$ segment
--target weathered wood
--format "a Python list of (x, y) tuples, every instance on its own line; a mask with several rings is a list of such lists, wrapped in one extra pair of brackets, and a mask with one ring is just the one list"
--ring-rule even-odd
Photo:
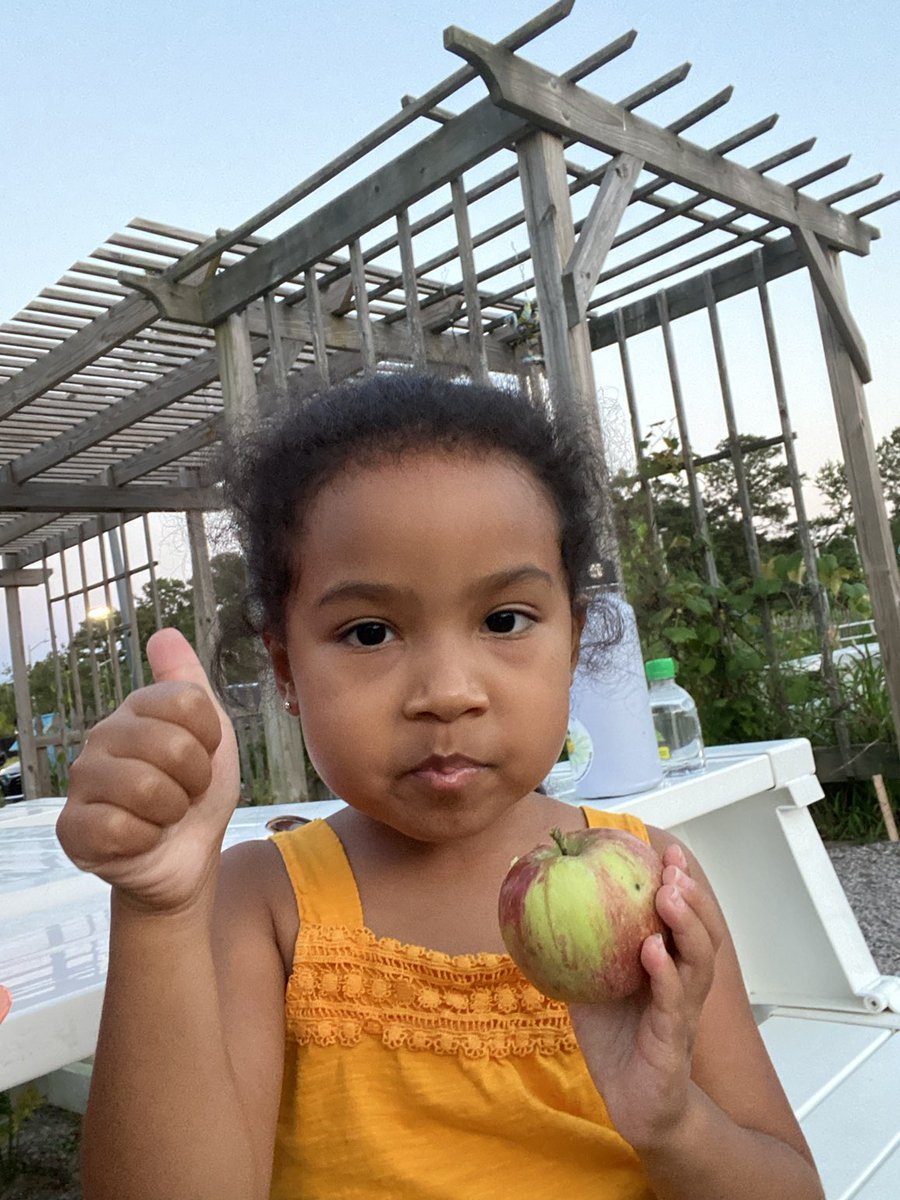
[(799, 222), (834, 246), (861, 254), (867, 253), (874, 231), (863, 223), (738, 164), (731, 162), (618, 107), (574, 84), (461, 29), (451, 26), (444, 32), (444, 47), (462, 56), (483, 76), (495, 103), (513, 113), (559, 135), (576, 138), (610, 154), (629, 153), (644, 160), (648, 168), (724, 202), (793, 228)]
[(327, 350), (323, 320), (323, 304), (316, 271), (313, 266), (305, 272), (304, 278), (311, 329), (311, 338), (313, 347), (315, 364), (324, 385), (330, 384), (330, 376)]
[(154, 613), (155, 626), (158, 631), (162, 626), (162, 620), (161, 607), (156, 576), (153, 546), (148, 516), (145, 512), (142, 516), (142, 523), (146, 553), (151, 596)]
[(55, 348), (0, 386), (0, 420), (16, 411), (102, 355), (105, 351), (121, 344), (156, 319), (157, 311), (153, 303), (141, 296), (133, 295), (121, 301), (91, 323), (69, 336)]
[[(895, 733), (900, 742), (900, 573), (892, 540), (865, 396), (860, 378), (841, 331), (819, 289), (814, 287), (816, 306), (846, 471), (847, 482), (853, 509), (857, 541), (868, 584), (875, 626), (880, 646)], [(846, 309), (847, 301), (837, 252), (825, 251), (835, 292)]]
[(681, 454), (688, 486), (690, 508), (694, 533), (702, 545), (706, 577), (711, 586), (718, 587), (719, 581), (702, 494), (695, 468), (677, 362), (664, 293), (658, 293), (659, 321), (663, 335), (665, 352), (681, 446)]
[(793, 237), (806, 263), (818, 297), (824, 305), (842, 341), (862, 383), (870, 382), (872, 377), (865, 342), (837, 284), (825, 252), (815, 235), (805, 228), (798, 226), (793, 229)]
[(65, 553), (59, 550), (61, 580), (63, 589), (63, 599), (66, 624), (69, 671), (72, 684), (75, 707), (77, 729), (81, 735), (80, 746), (84, 746), (84, 734), (86, 726), (85, 709), (75, 641), (75, 628), (73, 619)]
[(419, 296), (408, 209), (404, 207), (397, 215), (397, 239), (401, 257), (402, 278), (406, 303), (406, 322), (409, 333), (411, 357), (415, 368), (420, 371), (425, 370), (426, 360)]
[[(194, 609), (195, 641), (198, 656), (208, 676), (212, 674), (214, 654), (220, 631), (203, 513), (196, 511), (186, 511), (185, 515), (191, 559), (192, 575), (191, 579)], [(185, 491), (196, 487), (196, 474), (190, 468), (181, 468), (180, 478)]]
[(374, 339), (369, 311), (366, 277), (360, 244), (357, 238), (350, 243), (349, 252), (357, 318), (357, 325), (360, 337), (360, 346), (364, 376), (375, 375), (377, 364)]
[[(221, 231), (215, 238), (209, 239), (169, 269), (172, 279), (180, 279), (196, 267), (229, 250), (322, 186), (364, 156), (477, 76), (472, 69), (467, 67), (456, 71), (317, 171), (233, 230)], [(498, 44), (509, 49), (517, 49), (526, 44), (539, 34), (565, 18), (571, 10), (574, 0), (557, 0), (502, 39)], [(350, 240), (349, 235), (339, 240), (344, 244)]]
[[(219, 375), (219, 362), (216, 352), (208, 351), (193, 359), (188, 365), (173, 372), (156, 383), (151, 384), (124, 400), (108, 407), (32, 451), (22, 455), (11, 466), (11, 479), (15, 482), (23, 482), (155, 413), (215, 380)], [(254, 338), (252, 353), (260, 353), (268, 343)]]
[[(26, 799), (34, 799), (38, 794), (38, 768), (34, 729), (34, 719), (29, 686), (28, 666), (22, 622), (19, 592), (16, 586), (5, 587), (5, 596), (16, 715), (16, 730), (19, 743), (19, 757), (21, 765), (23, 793)], [(16, 560), (4, 555), (3, 563), (5, 570), (16, 570)]]
[(259, 417), (254, 359), (255, 355), (246, 314), (233, 312), (223, 321), (216, 325), (215, 332), (220, 377), (227, 422), (233, 429), (248, 429), (253, 427)]
[(273, 294), (269, 291), (264, 298), (269, 353), (267, 363), (271, 364), (271, 388), (279, 403), (283, 403), (287, 393), (288, 374), (291, 363), (286, 361), (284, 340), (282, 334), (280, 309), (276, 302)]
[(289, 277), (295, 275), (418, 200), (494, 152), (526, 129), (523, 120), (496, 108), (489, 100), (483, 100), (418, 144), (403, 153), (231, 267), (219, 273), (203, 287), (204, 314), (208, 323), (215, 323)]
[[(121, 547), (121, 582), (116, 578), (120, 597), (120, 606), (128, 613), (129, 664), (131, 671), (133, 688), (141, 688), (144, 682), (142, 656), (136, 606), (132, 584), (132, 576), (125, 515), (120, 513), (119, 529), (109, 532), (110, 544), (114, 548), (117, 540)], [(117, 573), (120, 565), (116, 563)]]
[(639, 485), (644, 498), (647, 514), (649, 538), (654, 556), (657, 576), (661, 583), (665, 580), (667, 572), (664, 552), (656, 515), (656, 509), (653, 495), (646, 469), (643, 442), (643, 433), (641, 429), (636, 395), (629, 351), (624, 331), (624, 325), (619, 312), (619, 328), (618, 347), (632, 435)]
[[(94, 622), (86, 618), (91, 608), (90, 599), (90, 589), (87, 582), (88, 577), (84, 547), (85, 537), (85, 527), (81, 526), (77, 532), (77, 537), (74, 543), (78, 549), (82, 601), (85, 618), (83, 625), (87, 635), (88, 645), (88, 658), (95, 706), (94, 713), (95, 722), (101, 720), (106, 714), (105, 698), (102, 692), (98, 665), (95, 650), (95, 633)], [(119, 518), (105, 518), (111, 529), (113, 521)], [(104, 519), (98, 518), (98, 523)]]
[(768, 294), (764, 261), (765, 252), (756, 251), (752, 256), (755, 282), (763, 321), (770, 367), (782, 433), (786, 461), (795, 510), (797, 531), (805, 568), (805, 586), (809, 593), (821, 657), (821, 667), (837, 743), (846, 763), (850, 759), (850, 742), (840, 681), (833, 661), (830, 606), (827, 591), (818, 576), (817, 553), (811, 534), (803, 488), (803, 479), (797, 459), (794, 434), (789, 409), (774, 321)]
[(116, 487), (105, 484), (81, 484), (33, 482), (21, 485), (0, 484), (0, 512), (128, 512), (199, 511), (220, 509), (223, 504), (221, 495), (215, 488), (203, 487), (187, 489), (169, 485), (131, 485)]
[(836, 746), (813, 747), (816, 776), (823, 782), (837, 782), (852, 779), (871, 779), (877, 774), (887, 778), (900, 779), (900, 756), (895, 745), (884, 742), (874, 743), (849, 744), (847, 756)]
[(579, 238), (563, 271), (563, 287), (569, 326), (572, 327), (584, 319), (589, 298), (597, 281), (642, 168), (641, 160), (626, 154), (620, 154), (607, 168), (589, 213), (583, 225)]
[(461, 176), (451, 180), (451, 194), (457, 242), (457, 250), (462, 274), (470, 357), (470, 367), (473, 379), (480, 384), (487, 384), (489, 379), (477, 277), (465, 187)]
[(602, 494), (600, 498), (603, 526), (598, 532), (602, 556), (611, 562), (620, 578), (618, 546), (612, 519), (613, 506), (603, 436), (599, 419), (588, 332), (584, 323), (568, 328), (562, 286), (562, 270), (574, 247), (574, 232), (561, 138), (540, 130), (521, 140), (517, 146), (524, 204), (534, 267), (541, 339), (551, 400), (556, 411), (579, 425), (591, 449)]
[(0, 569), (0, 587), (10, 587), (37, 586), (43, 584), (51, 572), (47, 568), (34, 569), (8, 568), (10, 569)]
[[(709, 272), (703, 278), (706, 293), (707, 311), (728, 437), (728, 447), (734, 471), (746, 552), (752, 578), (755, 582), (762, 578), (762, 564), (754, 523), (753, 507), (744, 459), (744, 453), (737, 424), (727, 362), (719, 317)], [(767, 658), (772, 677), (775, 705), (786, 722), (789, 716), (770, 606), (766, 597), (762, 595), (757, 600)]]
[[(714, 297), (719, 302), (756, 286), (755, 263), (758, 253), (766, 280), (774, 280), (801, 268), (804, 262), (792, 239), (786, 236), (759, 251), (755, 251), (713, 269), (710, 276)], [(650, 295), (603, 316), (588, 318), (592, 348), (597, 350), (617, 343), (616, 312), (621, 312), (626, 336), (631, 337), (658, 327), (660, 318), (655, 295)], [(705, 285), (702, 277), (696, 277), (665, 289), (667, 308), (671, 321), (705, 308)]]

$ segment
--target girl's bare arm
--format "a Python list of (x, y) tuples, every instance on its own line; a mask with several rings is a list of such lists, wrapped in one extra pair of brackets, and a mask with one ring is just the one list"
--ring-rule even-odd
[(119, 896), (113, 898), (110, 968), (82, 1145), (82, 1176), (85, 1200), (155, 1200), (164, 1195), (199, 1200), (261, 1200), (268, 1195), (282, 1070), (284, 970), (274, 934), (265, 886), (268, 846), (246, 843), (223, 856), (217, 897), (187, 912), (163, 916), (137, 911)]

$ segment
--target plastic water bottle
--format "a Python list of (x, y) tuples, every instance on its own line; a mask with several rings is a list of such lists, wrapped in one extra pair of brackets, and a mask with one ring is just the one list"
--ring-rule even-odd
[[(612, 592), (603, 594), (589, 615), (582, 645), (599, 642), (601, 646), (593, 656), (589, 652), (576, 671), (571, 693), (569, 733), (572, 744), (569, 758), (574, 772), (577, 795), (582, 800), (608, 798), (650, 790), (661, 782), (664, 774), (658, 754), (640, 643), (633, 609), (619, 594)], [(602, 645), (616, 625), (621, 635), (609, 646)]]
[(659, 756), (667, 779), (690, 775), (705, 769), (705, 752), (700, 723), (695, 702), (687, 691), (675, 682), (676, 664), (673, 658), (661, 658), (648, 661), (645, 668), (650, 687), (650, 701), (655, 729)]

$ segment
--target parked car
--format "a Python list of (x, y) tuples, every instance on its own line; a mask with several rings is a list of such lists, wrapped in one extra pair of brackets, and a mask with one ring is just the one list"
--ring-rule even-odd
[(24, 800), (22, 781), (21, 765), (19, 760), (15, 758), (6, 762), (0, 770), (0, 788), (5, 804)]

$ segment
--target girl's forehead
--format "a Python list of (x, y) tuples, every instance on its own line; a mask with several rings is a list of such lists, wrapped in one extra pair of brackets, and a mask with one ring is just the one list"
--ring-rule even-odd
[(510, 455), (423, 451), (348, 466), (318, 491), (305, 514), (298, 549), (302, 558), (309, 551), (330, 553), (341, 547), (348, 553), (362, 553), (371, 538), (412, 539), (446, 538), (455, 540), (461, 536), (507, 536), (550, 542), (549, 553), (558, 550), (560, 521), (552, 498), (528, 467)]

